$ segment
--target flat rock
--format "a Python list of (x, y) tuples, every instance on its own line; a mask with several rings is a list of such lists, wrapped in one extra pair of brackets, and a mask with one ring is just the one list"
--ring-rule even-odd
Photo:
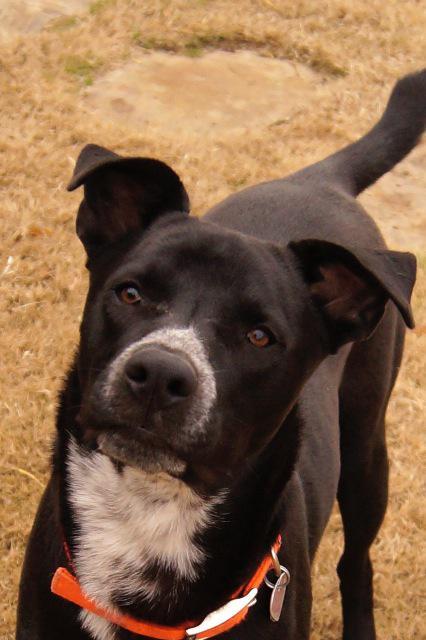
[(73, 15), (80, 12), (90, 5), (90, 0), (0, 0), (0, 42), (11, 39), (19, 34), (24, 34), (39, 31), (51, 20), (62, 16)]
[(187, 134), (207, 135), (218, 130), (226, 133), (232, 131), (241, 132), (250, 127), (268, 125), (285, 119), (315, 93), (321, 82), (321, 76), (303, 65), (283, 60), (266, 58), (249, 51), (230, 52), (214, 51), (195, 58), (159, 52), (143, 54), (139, 57), (99, 78), (87, 92), (86, 99), (90, 107), (101, 116), (122, 121), (129, 125), (157, 127), (166, 133), (183, 131)]

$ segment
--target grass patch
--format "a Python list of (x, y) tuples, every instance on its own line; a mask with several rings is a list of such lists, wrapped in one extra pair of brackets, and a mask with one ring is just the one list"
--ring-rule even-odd
[(90, 4), (89, 8), (89, 12), (92, 16), (93, 15), (100, 13), (115, 3), (116, 0), (96, 0)]
[(418, 269), (426, 272), (426, 253), (424, 253), (416, 252), (416, 254)]
[(138, 30), (133, 33), (132, 37), (133, 43), (142, 48), (148, 50), (171, 52), (175, 53), (180, 52), (180, 47), (176, 43), (168, 41), (164, 39), (150, 36), (146, 37), (142, 35), (141, 31)]
[(276, 37), (262, 38), (250, 37), (238, 31), (229, 33), (209, 31), (201, 34), (194, 34), (187, 38), (177, 41), (172, 39), (160, 38), (150, 36), (144, 37), (139, 29), (132, 34), (132, 42), (143, 49), (177, 53), (191, 57), (201, 57), (206, 51), (219, 50), (233, 52), (240, 50), (251, 50), (265, 56), (291, 60), (303, 63), (316, 71), (335, 77), (345, 77), (348, 72), (344, 66), (336, 62), (328, 55), (326, 51), (319, 47), (313, 50), (299, 43), (284, 43)]
[(184, 54), (190, 57), (199, 57), (203, 54), (204, 50), (203, 46), (200, 45), (197, 38), (195, 38), (190, 40), (186, 43), (184, 47)]
[(55, 31), (64, 31), (74, 27), (80, 22), (79, 18), (76, 16), (61, 16), (52, 22), (50, 26), (50, 30)]
[(133, 33), (132, 40), (136, 45), (149, 50), (156, 50), (179, 53), (193, 57), (201, 56), (205, 50), (216, 50), (234, 51), (242, 49), (252, 49), (257, 50), (261, 48), (265, 48), (265, 43), (253, 39), (247, 38), (239, 34), (227, 34), (211, 32), (192, 35), (188, 38), (177, 41), (153, 37), (143, 37), (139, 30)]
[(320, 47), (312, 50), (302, 45), (293, 47), (293, 57), (290, 50), (289, 58), (297, 60), (304, 63), (314, 70), (323, 73), (336, 77), (344, 77), (348, 74), (348, 70), (342, 65), (336, 62), (329, 56), (325, 50)]
[(67, 73), (79, 79), (82, 84), (86, 86), (93, 84), (95, 73), (99, 70), (102, 65), (101, 61), (88, 59), (78, 56), (70, 56), (66, 59), (64, 68)]

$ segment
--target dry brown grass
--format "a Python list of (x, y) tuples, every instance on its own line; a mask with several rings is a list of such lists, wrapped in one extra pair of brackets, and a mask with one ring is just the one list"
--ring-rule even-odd
[[(125, 153), (152, 154), (172, 163), (184, 178), (197, 213), (241, 185), (284, 174), (318, 158), (355, 137), (372, 124), (382, 108), (391, 83), (397, 76), (423, 65), (426, 58), (426, 17), (422, 3), (415, 0), (317, 0), (209, 1), (99, 0), (81, 18), (57, 20), (41, 33), (9, 42), (0, 48), (0, 111), (2, 118), (0, 169), (2, 253), (0, 265), (1, 366), (0, 373), (1, 423), (0, 439), (1, 535), (0, 606), (3, 618), (0, 637), (9, 640), (13, 637), (17, 584), (25, 543), (48, 470), (49, 446), (52, 436), (56, 394), (75, 345), (86, 282), (82, 249), (74, 235), (74, 214), (80, 194), (67, 195), (63, 190), (79, 148), (91, 140)], [(142, 46), (188, 51), (220, 46), (227, 48), (252, 47), (265, 55), (290, 57), (318, 69), (332, 81), (323, 101), (305, 105), (291, 121), (277, 129), (255, 129), (244, 136), (195, 141), (184, 134), (170, 139), (154, 129), (134, 131), (99, 121), (84, 109), (83, 88), (98, 74), (130, 58)], [(391, 459), (391, 500), (386, 522), (374, 547), (377, 621), (381, 637), (390, 640), (425, 637), (424, 602), (424, 487), (421, 473), (426, 454), (422, 430), (426, 406), (424, 357), (426, 342), (426, 254), (424, 250), (414, 304), (419, 328), (408, 336), (405, 363), (391, 403), (388, 422)], [(334, 514), (315, 569), (315, 609), (313, 639), (330, 640), (339, 638), (340, 613), (334, 568), (341, 544), (339, 518)]]

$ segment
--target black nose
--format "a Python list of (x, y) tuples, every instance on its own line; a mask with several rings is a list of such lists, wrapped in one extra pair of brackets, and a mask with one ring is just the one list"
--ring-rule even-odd
[(146, 347), (139, 350), (130, 357), (125, 366), (125, 374), (127, 382), (134, 395), (143, 402), (147, 402), (155, 410), (160, 410), (188, 399), (196, 390), (198, 383), (197, 375), (193, 366), (185, 357), (158, 347)]

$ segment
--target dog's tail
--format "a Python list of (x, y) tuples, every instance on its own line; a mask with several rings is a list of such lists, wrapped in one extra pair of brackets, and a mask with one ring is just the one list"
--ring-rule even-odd
[(422, 71), (405, 76), (397, 82), (390, 96), (385, 112), (377, 124), (361, 139), (329, 157), (317, 165), (321, 173), (330, 175), (350, 193), (355, 196), (371, 185), (399, 162), (414, 148), (426, 128), (426, 68)]

